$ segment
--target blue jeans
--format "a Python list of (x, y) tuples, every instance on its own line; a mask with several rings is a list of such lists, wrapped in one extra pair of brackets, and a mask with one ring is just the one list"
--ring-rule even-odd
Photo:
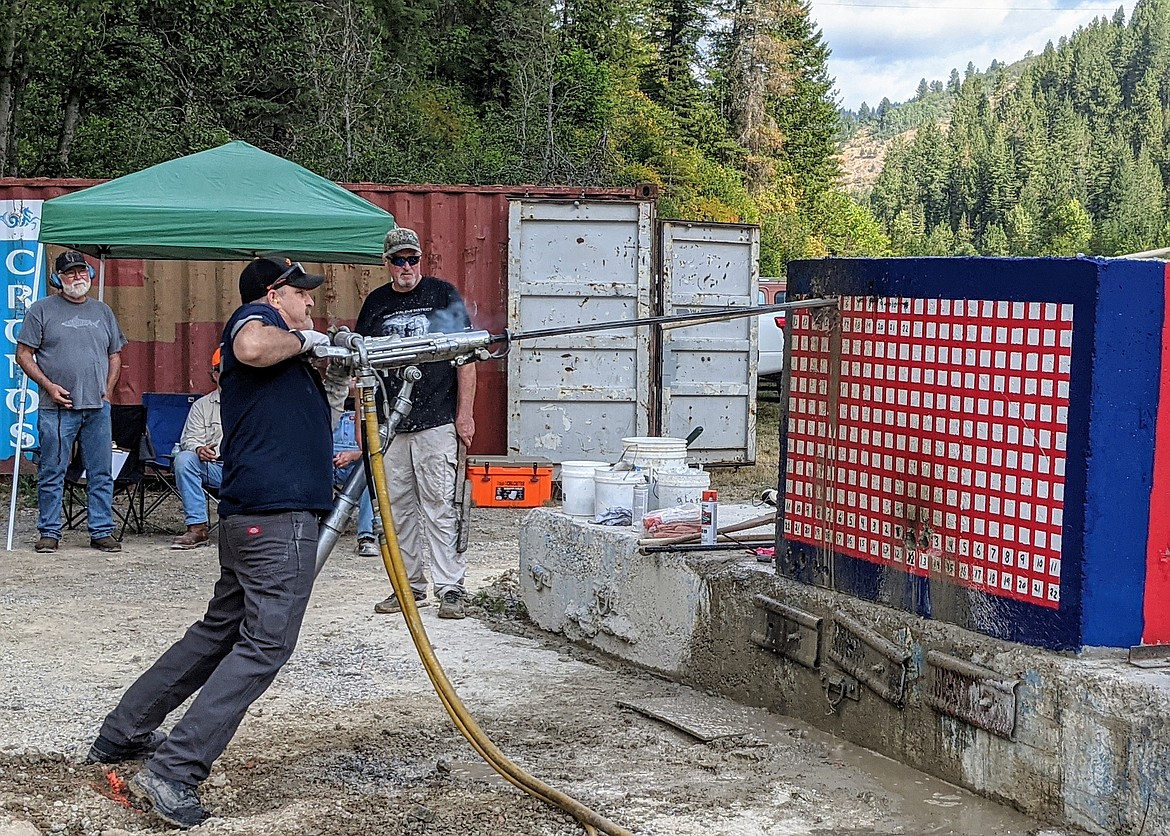
[(210, 462), (201, 461), (196, 452), (183, 450), (175, 455), (173, 465), (177, 487), (182, 499), (185, 522), (187, 526), (208, 523), (207, 500), (203, 490), (203, 485), (218, 489), (222, 481), (222, 463), (218, 461)]
[(38, 464), (38, 529), (40, 536), (60, 540), (62, 524), (62, 505), (65, 477), (75, 441), (80, 444), (82, 462), (86, 471), (87, 519), (91, 541), (112, 535), (115, 527), (113, 518), (112, 433), (110, 403), (104, 402), (102, 407), (86, 409), (60, 409), (42, 405), (38, 417), (40, 452)]
[[(372, 503), (367, 489), (363, 493), (360, 501), (357, 522), (357, 531), (359, 540), (367, 538), (374, 540)], [(334, 468), (334, 485), (339, 488), (343, 486), (353, 472), (354, 467), (362, 467), (362, 462), (359, 460), (343, 468)]]

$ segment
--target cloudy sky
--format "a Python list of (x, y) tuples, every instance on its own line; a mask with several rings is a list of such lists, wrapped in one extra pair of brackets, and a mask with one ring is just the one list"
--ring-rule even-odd
[(1009, 64), (1024, 57), (1029, 50), (1040, 53), (1049, 40), (1055, 41), (1100, 16), (1111, 16), (1119, 6), (1125, 8), (1127, 20), (1133, 1), (1111, 3), (1100, 0), (811, 0), (812, 14), (832, 52), (828, 69), (835, 79), (841, 105), (854, 110), (864, 101), (875, 107), (884, 96), (897, 103), (912, 98), (920, 79), (946, 81), (953, 67), (963, 73), (969, 61), (984, 71), (994, 58)]

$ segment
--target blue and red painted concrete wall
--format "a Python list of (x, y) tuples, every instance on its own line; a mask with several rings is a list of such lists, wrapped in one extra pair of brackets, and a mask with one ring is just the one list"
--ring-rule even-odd
[(1053, 648), (1170, 643), (1170, 405), (1167, 268), (1162, 262), (1086, 259), (975, 259), (820, 260), (792, 263), (788, 275), (789, 298), (838, 296), (840, 310), (801, 312), (789, 318), (791, 370), (781, 431), (782, 518), (776, 569), (786, 575), (1002, 638)]

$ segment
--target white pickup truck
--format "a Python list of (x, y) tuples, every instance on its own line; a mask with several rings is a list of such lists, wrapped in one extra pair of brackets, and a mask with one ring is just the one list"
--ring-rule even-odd
[[(757, 370), (759, 378), (772, 380), (778, 384), (784, 365), (784, 329), (786, 313), (762, 314), (758, 316), (758, 351)], [(782, 281), (761, 280), (759, 284), (758, 304), (764, 305), (782, 303), (786, 298), (786, 283)]]

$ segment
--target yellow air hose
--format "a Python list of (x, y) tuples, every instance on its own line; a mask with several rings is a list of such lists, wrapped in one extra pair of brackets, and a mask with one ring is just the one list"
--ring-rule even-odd
[[(515, 786), (573, 816), (590, 836), (594, 836), (599, 831), (610, 836), (634, 836), (631, 832), (610, 821), (575, 799), (551, 787), (525, 772), (505, 755), (487, 736), (467, 711), (437, 658), (426, 634), (405, 570), (392, 518), (380, 445), (373, 443), (370, 447), (371, 468), (379, 512), (383, 525), (384, 536), (381, 546), (382, 559), (411, 636), (427, 674), (456, 727), (481, 757), (504, 778)], [(361, 390), (363, 415), (367, 439), (380, 439), (376, 413), (374, 389), (364, 386)]]

